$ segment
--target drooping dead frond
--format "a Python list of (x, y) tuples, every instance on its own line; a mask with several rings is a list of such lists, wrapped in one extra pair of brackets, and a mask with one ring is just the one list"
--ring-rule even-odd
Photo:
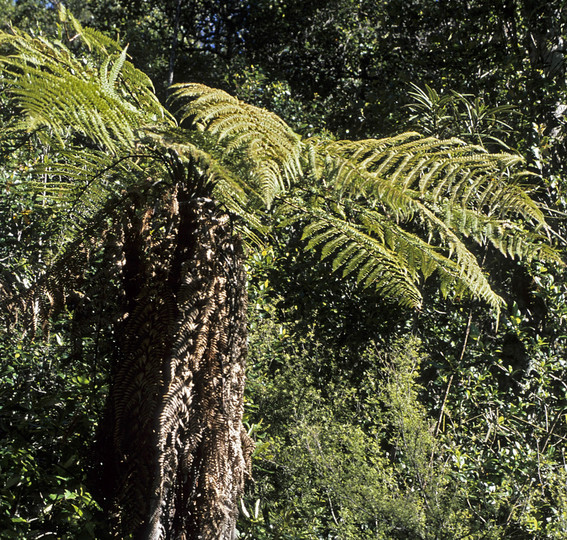
[(110, 478), (107, 486), (116, 536), (123, 537), (132, 532), (141, 537), (158, 539), (202, 537), (231, 540), (244, 479), (248, 475), (251, 444), (242, 425), (246, 343), (246, 300), (242, 251), (233, 235), (229, 216), (218, 212), (213, 202), (207, 199), (188, 199), (180, 191), (168, 205), (172, 226), (167, 232), (150, 234), (155, 216), (129, 216), (125, 221), (123, 275), (136, 294), (119, 332), (121, 357), (113, 382), (104, 449)]

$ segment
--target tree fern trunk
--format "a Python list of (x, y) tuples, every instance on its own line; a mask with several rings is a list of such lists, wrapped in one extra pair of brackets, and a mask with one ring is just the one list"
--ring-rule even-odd
[(155, 210), (138, 217), (130, 217), (124, 228), (124, 252), (123, 269), (126, 306), (125, 317), (119, 332), (120, 360), (113, 377), (104, 437), (106, 497), (116, 537), (122, 538), (131, 533), (135, 539), (233, 539), (238, 502), (248, 470), (252, 446), (242, 426), (246, 344), (246, 291), (241, 249), (232, 232), (229, 217), (217, 211), (213, 202), (207, 199), (183, 201), (175, 196), (159, 216)]

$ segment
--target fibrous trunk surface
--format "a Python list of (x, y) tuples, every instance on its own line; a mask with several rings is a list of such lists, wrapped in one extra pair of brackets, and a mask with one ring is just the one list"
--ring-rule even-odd
[(124, 320), (118, 332), (120, 356), (113, 378), (102, 440), (106, 490), (106, 504), (112, 517), (114, 536), (121, 538), (131, 533), (135, 539), (201, 539), (227, 540), (233, 538), (237, 513), (237, 505), (248, 470), (252, 445), (242, 425), (246, 345), (246, 287), (241, 246), (233, 234), (229, 217), (219, 211), (210, 199), (187, 199), (174, 195), (158, 212), (155, 208), (142, 214), (133, 212), (125, 219), (122, 268), (125, 296)]

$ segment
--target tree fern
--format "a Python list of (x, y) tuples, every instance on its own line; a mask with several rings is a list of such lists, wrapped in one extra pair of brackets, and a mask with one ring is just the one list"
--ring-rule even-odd
[[(261, 221), (256, 216), (260, 199), (268, 209), (276, 200), (284, 203), (294, 188), (307, 180), (313, 190), (333, 201), (332, 212), (325, 215), (318, 235), (311, 237), (317, 226), (309, 220), (305, 235), (310, 249), (320, 245), (323, 257), (335, 257), (335, 267), (359, 275), (361, 284), (373, 284), (385, 292), (388, 279), (407, 284), (394, 290), (408, 290), (399, 301), (416, 306), (420, 301), (415, 289), (421, 278), (437, 270), (444, 283), (460, 284), (495, 307), (501, 300), (492, 293), (484, 275), (463, 239), (489, 243), (510, 257), (531, 258), (536, 253), (553, 258), (553, 250), (544, 248), (546, 225), (542, 211), (521, 183), (523, 173), (514, 172), (523, 161), (514, 154), (488, 154), (483, 148), (467, 145), (458, 139), (440, 140), (410, 132), (386, 139), (355, 141), (302, 140), (277, 115), (242, 102), (224, 92), (197, 84), (175, 85), (171, 99), (178, 107), (180, 121), (194, 125), (196, 132), (178, 128), (152, 96), (150, 83), (126, 61), (126, 50), (88, 33), (73, 20), (73, 28), (96, 54), (108, 54), (96, 70), (92, 58), (86, 62), (88, 69), (80, 71), (81, 61), (64, 45), (28, 39), (17, 33), (13, 41), (21, 56), (10, 57), (5, 73), (18, 83), (13, 90), (34, 125), (46, 123), (61, 136), (72, 126), (118, 157), (113, 175), (136, 185), (136, 175), (149, 165), (137, 166), (134, 145), (147, 144), (156, 157), (161, 152), (174, 152), (178, 162), (194, 165), (208, 181), (210, 194), (228, 209), (246, 218), (246, 233), (263, 230)], [(88, 220), (88, 208), (97, 204), (97, 194), (106, 191), (102, 171), (96, 182), (89, 182), (84, 174), (92, 174), (93, 165), (81, 164), (81, 151), (65, 155), (63, 175), (72, 176), (84, 186), (85, 205), (79, 196), (74, 207), (81, 207), (83, 218)], [(358, 211), (346, 216), (344, 201), (358, 204)], [(97, 170), (106, 171), (113, 162), (104, 163), (104, 154)], [(323, 215), (311, 208), (310, 220), (323, 219)], [(353, 255), (357, 244), (366, 257)], [(390, 239), (399, 237), (397, 251)], [(516, 219), (526, 225), (511, 226)], [(41, 77), (43, 86), (33, 86)], [(25, 70), (26, 78), (17, 77)]]

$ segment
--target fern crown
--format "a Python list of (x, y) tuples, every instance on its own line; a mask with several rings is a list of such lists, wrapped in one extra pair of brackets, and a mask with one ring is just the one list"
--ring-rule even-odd
[[(82, 27), (65, 9), (61, 10), (61, 40), (51, 41), (15, 30), (0, 33), (0, 45), (11, 52), (0, 58), (2, 78), (23, 114), (24, 122), (10, 128), (10, 136), (27, 131), (49, 141), (52, 152), (36, 172), (43, 173), (42, 196), (62, 215), (56, 259), (78, 240), (85, 223), (102, 223), (117, 217), (126, 194), (136, 191), (143, 204), (150, 205), (158, 190), (173, 189), (176, 184), (198, 183), (200, 193), (213, 198), (229, 211), (242, 217), (241, 229), (250, 239), (265, 233), (269, 222), (301, 226), (307, 249), (317, 249), (334, 269), (408, 306), (421, 306), (420, 284), (435, 273), (443, 292), (469, 293), (498, 309), (504, 302), (493, 290), (474, 253), (473, 244), (489, 245), (511, 258), (560, 261), (548, 238), (550, 233), (542, 208), (532, 199), (531, 177), (521, 169), (523, 160), (515, 154), (492, 154), (456, 139), (442, 140), (411, 133), (380, 139), (341, 141), (319, 138), (303, 139), (275, 114), (242, 102), (223, 91), (198, 84), (179, 84), (172, 87), (171, 102), (180, 123), (156, 99), (150, 79), (129, 62), (126, 48), (94, 30)], [(63, 36), (72, 34), (72, 41), (64, 42)]]

